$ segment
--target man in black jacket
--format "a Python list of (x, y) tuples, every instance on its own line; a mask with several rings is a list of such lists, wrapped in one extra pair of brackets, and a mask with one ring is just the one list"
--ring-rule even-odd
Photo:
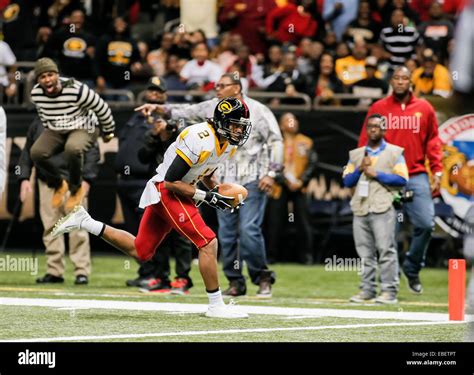
[[(119, 136), (119, 148), (116, 159), (116, 170), (119, 174), (118, 187), (118, 192), (121, 203), (125, 221), (126, 230), (133, 234), (137, 233), (143, 211), (138, 208), (141, 195), (149, 178), (155, 173), (155, 169), (163, 160), (163, 155), (170, 144), (174, 142), (178, 133), (177, 126), (169, 124), (160, 118), (152, 117), (146, 118), (141, 112), (137, 112), (130, 119), (123, 128)], [(189, 275), (192, 258), (192, 246), (190, 242), (173, 231), (167, 237), (151, 260), (141, 264), (138, 273), (138, 278), (127, 281), (127, 285), (141, 287), (141, 291), (148, 292), (171, 292), (175, 294), (187, 293), (188, 289), (192, 287), (192, 281)], [(164, 104), (167, 98), (165, 81), (159, 77), (152, 77), (149, 82), (145, 98), (147, 103)], [(170, 283), (170, 271), (169, 258), (172, 249), (176, 257), (176, 279)]]
[(90, 87), (94, 86), (97, 73), (96, 72), (93, 59), (94, 57), (94, 50), (96, 41), (93, 35), (84, 30), (85, 16), (83, 10), (75, 10), (71, 13), (70, 20), (70, 24), (63, 27), (55, 32), (48, 41), (41, 57), (49, 57), (58, 60), (60, 69), (63, 75), (67, 77), (72, 77), (86, 84)]
[[(132, 70), (137, 69), (141, 66), (140, 61), (140, 56), (136, 41), (130, 36), (129, 27), (125, 19), (121, 17), (117, 17), (114, 21), (113, 30), (111, 34), (103, 36), (97, 43), (95, 54), (98, 75), (96, 81), (96, 90), (101, 93), (105, 88), (117, 89), (125, 89), (129, 86)], [(123, 100), (122, 96), (118, 95), (117, 97), (105, 98), (108, 100)]]
[[(46, 275), (37, 279), (36, 283), (63, 283), (65, 267), (65, 249), (64, 236), (53, 239), (50, 233), (54, 225), (66, 212), (63, 204), (54, 209), (50, 203), (54, 192), (54, 182), (48, 180), (48, 174), (36, 165), (36, 174), (39, 191), (40, 214), (44, 229), (43, 240), (46, 249), (47, 265)], [(69, 254), (71, 261), (74, 266), (75, 284), (87, 284), (91, 269), (89, 234), (85, 231), (81, 230), (69, 234)], [(20, 197), (23, 203), (27, 197), (33, 190), (30, 180), (34, 164), (30, 156), (31, 147), (44, 130), (43, 124), (39, 118), (35, 118), (28, 130), (26, 143), (19, 160), (20, 172), (18, 178), (21, 183)], [(87, 206), (87, 196), (91, 183), (97, 178), (99, 169), (98, 164), (100, 157), (98, 143), (96, 142), (84, 155), (83, 179), (82, 187), (86, 192), (81, 204)], [(68, 167), (64, 155), (60, 153), (50, 158), (64, 179), (68, 179)]]

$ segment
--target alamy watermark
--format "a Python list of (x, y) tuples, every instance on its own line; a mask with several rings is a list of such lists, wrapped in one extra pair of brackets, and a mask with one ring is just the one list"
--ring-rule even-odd
[(61, 130), (75, 130), (79, 129), (81, 130), (85, 130), (90, 134), (95, 132), (98, 126), (98, 119), (94, 116), (70, 115), (64, 114), (55, 117), (52, 125), (54, 129)]
[(364, 266), (361, 258), (340, 258), (335, 255), (331, 258), (327, 258), (324, 260), (325, 266), (325, 271), (332, 272), (357, 272), (358, 276), (362, 274)]
[(28, 257), (13, 257), (9, 255), (4, 256), (6, 257), (0, 257), (0, 272), (29, 272), (33, 276), (38, 275), (38, 258)]
[(396, 130), (409, 130), (415, 133), (419, 133), (420, 129), (420, 120), (422, 115), (419, 111), (413, 115), (405, 115), (407, 116), (399, 115), (393, 115), (390, 113), (386, 116), (382, 116), (384, 119), (383, 128), (387, 130), (389, 129)]
[(55, 368), (56, 358), (56, 352), (38, 352), (30, 351), (27, 349), (23, 352), (18, 352), (18, 365), (41, 365), (48, 366), (48, 368)]

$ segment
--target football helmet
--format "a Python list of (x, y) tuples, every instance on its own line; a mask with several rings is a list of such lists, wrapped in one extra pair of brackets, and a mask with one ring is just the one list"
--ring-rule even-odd
[(241, 146), (246, 142), (249, 137), (251, 129), (250, 114), (249, 110), (246, 104), (238, 99), (230, 97), (229, 98), (225, 98), (219, 101), (214, 111), (214, 116), (211, 120), (214, 127), (217, 133), (225, 138), (232, 145)]

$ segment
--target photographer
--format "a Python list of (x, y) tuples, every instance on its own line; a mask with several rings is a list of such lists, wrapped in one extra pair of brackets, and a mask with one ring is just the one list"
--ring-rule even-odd
[[(355, 191), (350, 203), (354, 215), (353, 224), (353, 232), (356, 249), (358, 254), (362, 260), (362, 280), (359, 293), (349, 300), (356, 303), (373, 302), (384, 304), (394, 304), (398, 302), (397, 297), (399, 282), (398, 272), (399, 268), (397, 250), (395, 238), (396, 222), (396, 214), (393, 203), (398, 190), (408, 182), (408, 171), (403, 154), (403, 148), (388, 143), (383, 139), (385, 132), (385, 120), (380, 114), (373, 114), (368, 118), (366, 127), (368, 141), (367, 145), (350, 151), (350, 159), (344, 170), (343, 179), (345, 187), (355, 187)], [(377, 254), (379, 259), (381, 287), (381, 293), (376, 299)]]
[[(411, 292), (419, 295), (424, 291), (419, 275), (425, 263), (425, 258), (434, 228), (434, 204), (431, 195), (439, 193), (443, 169), (441, 141), (438, 135), (438, 124), (435, 111), (431, 104), (426, 100), (417, 98), (411, 91), (411, 73), (404, 65), (395, 69), (390, 81), (393, 90), (392, 94), (374, 103), (369, 109), (366, 119), (376, 112), (388, 119), (385, 137), (386, 141), (403, 148), (410, 179), (407, 184), (407, 190), (413, 191), (413, 200), (404, 205), (404, 211), (413, 227), (412, 238), (402, 266), (402, 270), (408, 280), (408, 286)], [(364, 146), (367, 141), (367, 133), (365, 129), (366, 122), (361, 131), (358, 146)], [(427, 161), (432, 175), (431, 180), (427, 173)], [(407, 126), (400, 126), (404, 121)]]
[[(155, 172), (157, 165), (161, 163), (165, 152), (168, 147), (175, 139), (178, 133), (177, 123), (165, 122), (161, 117), (145, 116), (140, 113), (135, 113), (125, 125), (119, 135), (119, 148), (116, 159), (116, 170), (119, 174), (118, 185), (118, 192), (124, 216), (126, 230), (133, 234), (137, 233), (143, 211), (138, 207), (141, 194), (148, 180)], [(140, 265), (138, 279), (126, 281), (128, 286), (137, 286), (149, 291), (169, 291), (173, 286), (173, 292), (180, 293), (185, 292), (192, 286), (192, 282), (188, 275), (192, 259), (192, 248), (190, 242), (178, 236), (172, 231), (152, 259)], [(164, 104), (167, 99), (165, 81), (158, 77), (152, 77), (149, 82), (145, 97), (146, 103), (159, 104)], [(178, 276), (174, 282), (170, 283), (169, 255), (171, 246), (175, 251), (177, 260), (176, 267)]]

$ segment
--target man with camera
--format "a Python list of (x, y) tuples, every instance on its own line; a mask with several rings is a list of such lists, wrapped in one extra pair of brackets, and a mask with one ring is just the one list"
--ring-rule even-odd
[[(414, 228), (411, 243), (402, 266), (403, 273), (407, 276), (409, 289), (415, 294), (422, 294), (423, 288), (419, 277), (419, 273), (424, 265), (426, 254), (434, 226), (434, 204), (431, 196), (439, 191), (442, 174), (442, 154), (441, 141), (438, 135), (438, 124), (435, 112), (431, 104), (425, 100), (417, 98), (411, 91), (411, 73), (404, 65), (395, 69), (390, 82), (394, 93), (374, 103), (369, 109), (365, 123), (361, 131), (358, 147), (364, 146), (367, 142), (367, 133), (365, 127), (368, 118), (376, 112), (387, 119), (385, 141), (404, 148), (406, 161), (410, 177), (405, 190), (413, 192), (413, 200), (404, 204), (404, 210)], [(428, 176), (426, 166), (428, 162), (432, 177), (431, 184)]]
[[(143, 211), (138, 207), (141, 195), (150, 177), (154, 175), (156, 167), (163, 161), (163, 155), (170, 144), (175, 140), (178, 133), (178, 124), (164, 120), (159, 116), (145, 116), (138, 112), (133, 115), (122, 129), (119, 135), (119, 148), (116, 159), (116, 170), (119, 175), (118, 184), (118, 192), (124, 216), (126, 230), (136, 236)], [(141, 263), (138, 273), (138, 278), (127, 281), (127, 285), (141, 287), (145, 291), (170, 291), (173, 287), (173, 293), (185, 293), (192, 285), (192, 281), (189, 277), (192, 259), (192, 244), (186, 239), (178, 236), (175, 232), (171, 232), (151, 260)], [(148, 84), (145, 99), (146, 103), (157, 104), (164, 104), (167, 98), (165, 81), (159, 77), (152, 77)], [(177, 259), (176, 265), (177, 277), (174, 282), (170, 282), (169, 277), (170, 273), (169, 258), (171, 247), (173, 248)]]
[[(351, 202), (351, 207), (354, 215), (353, 224), (353, 232), (356, 249), (358, 254), (362, 260), (362, 279), (359, 293), (349, 300), (356, 303), (373, 302), (384, 304), (394, 304), (398, 302), (397, 297), (399, 282), (398, 272), (399, 268), (397, 250), (395, 238), (396, 222), (396, 212), (393, 206), (393, 202), (396, 194), (408, 181), (408, 171), (403, 154), (403, 148), (390, 144), (384, 140), (385, 128), (385, 120), (380, 114), (373, 114), (368, 117), (366, 129), (368, 141), (367, 145), (350, 151), (349, 161), (344, 170), (343, 179), (345, 187), (356, 187)], [(378, 262), (380, 267), (381, 293), (376, 299), (376, 280)], [(377, 263), (377, 254), (379, 259)]]

